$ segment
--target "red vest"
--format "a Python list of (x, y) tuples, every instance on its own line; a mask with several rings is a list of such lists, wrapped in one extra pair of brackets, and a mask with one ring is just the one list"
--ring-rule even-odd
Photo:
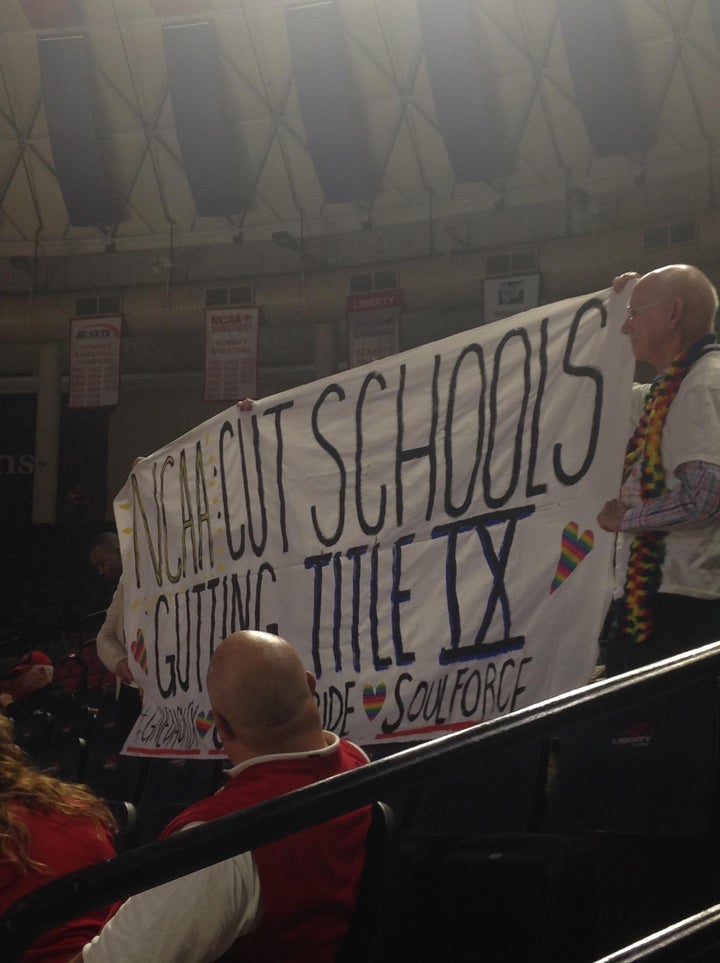
[[(19, 802), (14, 807), (14, 813), (25, 825), (30, 835), (29, 854), (32, 859), (42, 864), (42, 868), (33, 868), (25, 873), (14, 864), (0, 860), (0, 916), (8, 910), (16, 901), (56, 878), (113, 857), (115, 852), (109, 831), (85, 816), (72, 817), (58, 813), (44, 813), (27, 809)], [(63, 963), (81, 951), (83, 946), (99, 932), (109, 914), (108, 907), (85, 912), (82, 916), (68, 921), (38, 937), (22, 958), (25, 963)]]
[[(365, 841), (371, 818), (371, 807), (364, 808), (257, 848), (253, 852), (259, 875), (263, 906), (261, 920), (253, 932), (240, 938), (221, 959), (226, 963), (270, 963), (334, 963), (352, 915), (365, 858)], [(342, 739), (335, 752), (326, 755), (263, 761), (242, 771), (215, 795), (192, 806), (173, 820), (162, 833), (164, 837), (191, 823), (215, 819), (365, 764), (367, 760), (362, 752), (351, 743)]]

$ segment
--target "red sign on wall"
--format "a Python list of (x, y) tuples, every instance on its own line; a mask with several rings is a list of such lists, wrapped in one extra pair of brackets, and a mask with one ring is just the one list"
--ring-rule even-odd
[(118, 316), (72, 319), (71, 324), (70, 357), (70, 385), (69, 408), (96, 408), (116, 405), (119, 400), (120, 374), (120, 357), (122, 318)]
[(206, 310), (205, 371), (205, 401), (237, 401), (246, 397), (257, 398), (258, 341), (259, 307), (227, 307)]
[(381, 359), (397, 353), (400, 349), (400, 325), (403, 301), (403, 290), (386, 290), (353, 295), (347, 298), (348, 339), (348, 358), (350, 367), (354, 367)]

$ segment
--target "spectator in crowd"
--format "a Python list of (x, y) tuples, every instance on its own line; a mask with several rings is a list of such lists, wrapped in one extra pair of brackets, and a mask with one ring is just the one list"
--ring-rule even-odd
[(113, 532), (104, 532), (96, 540), (91, 547), (89, 553), (89, 559), (91, 564), (100, 575), (100, 576), (116, 587), (122, 571), (122, 562), (118, 535)]
[[(365, 856), (365, 840), (370, 820), (370, 807), (366, 807), (237, 856), (128, 899), (99, 935), (82, 952), (85, 963), (105, 961), (183, 963), (224, 959), (246, 959), (293, 963), (332, 963), (350, 923)], [(360, 748), (322, 729), (313, 682), (290, 643), (268, 633), (244, 631), (228, 636), (213, 654), (206, 683), (216, 726), (232, 765), (229, 782), (215, 796), (191, 806), (168, 826), (163, 835), (229, 814), (368, 762)]]
[(0, 694), (0, 708), (5, 715), (18, 720), (39, 712), (58, 713), (67, 709), (71, 702), (71, 695), (57, 683), (53, 681), (54, 667), (50, 657), (39, 650), (30, 650), (14, 667), (13, 671), (17, 674), (18, 678), (15, 688), (17, 695), (6, 693)]
[(133, 677), (129, 666), (124, 634), (123, 611), (122, 562), (118, 535), (111, 532), (106, 532), (98, 538), (91, 548), (89, 555), (90, 562), (100, 575), (116, 587), (103, 623), (98, 633), (96, 644), (98, 656), (107, 669), (115, 674), (121, 682), (132, 685)]
[[(112, 833), (115, 829), (114, 819), (105, 804), (94, 797), (85, 786), (64, 782), (35, 770), (13, 740), (13, 723), (0, 715), (0, 916), (9, 910), (19, 899), (56, 878), (115, 855)], [(95, 910), (38, 937), (22, 958), (24, 963), (64, 963), (79, 951), (85, 943), (99, 931), (107, 915), (107, 910)]]
[[(628, 298), (627, 315), (622, 330), (629, 337), (636, 361), (650, 363), (659, 373), (651, 385), (635, 385), (633, 393), (633, 433), (628, 443), (620, 496), (605, 503), (597, 521), (604, 530), (620, 534), (616, 551), (618, 622), (608, 659), (609, 672), (632, 668), (720, 638), (720, 349), (713, 329), (719, 301), (716, 289), (701, 271), (689, 265), (669, 265), (640, 277)], [(619, 292), (638, 274), (628, 273), (614, 279), (613, 288)]]

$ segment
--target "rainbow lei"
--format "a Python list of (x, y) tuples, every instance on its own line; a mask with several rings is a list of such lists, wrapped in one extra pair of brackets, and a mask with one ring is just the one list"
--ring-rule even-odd
[[(708, 335), (677, 356), (665, 371), (654, 380), (648, 392), (641, 418), (627, 446), (624, 465), (624, 477), (627, 477), (634, 465), (640, 460), (640, 494), (643, 502), (667, 493), (661, 447), (662, 433), (669, 408), (687, 372), (706, 346), (715, 340), (714, 335)], [(646, 642), (654, 630), (654, 598), (659, 589), (665, 553), (665, 531), (637, 533), (631, 540), (620, 626), (623, 635), (638, 643)]]

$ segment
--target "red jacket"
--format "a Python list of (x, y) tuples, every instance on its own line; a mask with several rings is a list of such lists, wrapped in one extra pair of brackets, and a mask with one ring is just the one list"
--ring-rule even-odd
[[(264, 963), (333, 963), (352, 915), (365, 858), (365, 840), (370, 823), (371, 807), (366, 807), (257, 848), (253, 852), (259, 875), (263, 905), (261, 921), (253, 932), (240, 938), (221, 959), (228, 963), (255, 961)], [(192, 806), (173, 820), (163, 832), (163, 837), (192, 823), (212, 820), (365, 764), (368, 760), (353, 743), (341, 740), (335, 752), (319, 756), (271, 759), (254, 764), (243, 770), (215, 795)]]
[[(54, 813), (49, 814), (36, 812), (18, 804), (15, 813), (25, 823), (30, 835), (29, 853), (32, 859), (43, 864), (43, 869), (25, 873), (14, 864), (0, 862), (0, 915), (10, 908), (17, 900), (54, 879), (76, 870), (113, 857), (115, 852), (110, 833), (95, 822), (83, 817), (71, 817)], [(22, 958), (23, 963), (64, 963), (76, 955), (100, 930), (108, 915), (108, 909), (99, 909), (88, 913), (38, 937)]]

